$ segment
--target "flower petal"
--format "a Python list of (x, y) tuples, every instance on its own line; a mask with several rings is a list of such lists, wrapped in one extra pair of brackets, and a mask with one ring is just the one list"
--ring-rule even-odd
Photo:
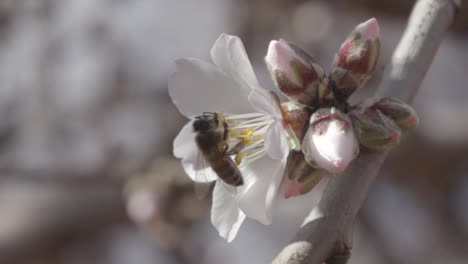
[(245, 214), (238, 208), (236, 201), (233, 194), (227, 190), (222, 182), (217, 182), (214, 188), (213, 195), (213, 200), (211, 212), (211, 221), (212, 223), (218, 231), (220, 236), (230, 242), (234, 239), (241, 225), (245, 218)]
[(279, 122), (276, 122), (271, 125), (266, 132), (265, 137), (265, 150), (270, 157), (276, 160), (281, 160), (286, 158), (289, 152), (289, 147), (284, 130), (282, 126)]
[[(248, 167), (243, 170), (243, 175), (251, 184), (247, 185), (245, 190), (238, 195), (238, 200), (239, 208), (249, 217), (257, 220), (263, 224), (267, 225), (271, 223), (272, 213), (272, 208), (276, 199), (279, 188), (286, 163), (286, 159), (279, 161), (273, 160), (267, 156), (265, 156), (248, 165)], [(257, 177), (260, 175), (264, 177)]]
[(192, 154), (193, 152), (197, 151), (197, 147), (195, 141), (195, 134), (193, 130), (193, 120), (191, 120), (184, 126), (176, 137), (173, 142), (173, 153), (175, 157), (180, 158), (184, 158)]
[(252, 90), (248, 97), (248, 99), (255, 110), (256, 111), (264, 114), (269, 115), (280, 118), (281, 116), (281, 110), (279, 107), (279, 99), (274, 96), (271, 91), (259, 87)]
[(234, 114), (239, 114), (252, 112), (252, 108), (246, 98), (246, 94), (233, 79), (229, 77), (212, 64), (193, 58), (181, 59), (176, 61), (176, 71), (170, 76), (168, 84), (169, 90), (169, 94), (174, 103), (182, 114), (190, 118), (198, 116), (207, 111), (216, 112), (224, 112)]
[(250, 90), (256, 87), (260, 87), (242, 42), (239, 37), (225, 34), (222, 34), (216, 41), (211, 50), (211, 56), (214, 63), (226, 74), (234, 79), (238, 83), (246, 96), (250, 91)]

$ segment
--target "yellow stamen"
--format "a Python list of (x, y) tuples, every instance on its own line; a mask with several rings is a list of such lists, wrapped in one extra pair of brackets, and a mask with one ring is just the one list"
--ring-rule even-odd
[(249, 144), (251, 141), (252, 137), (250, 136), (245, 136), (247, 137), (239, 138), (239, 140), (240, 140), (245, 144)]
[(261, 135), (256, 135), (256, 136), (252, 138), (253, 143), (254, 142), (258, 142), (262, 140), (263, 138), (263, 136)]
[(254, 133), (254, 129), (252, 128), (247, 128), (249, 129), (241, 130), (240, 129), (240, 133), (241, 135), (250, 136)]
[(245, 151), (247, 152), (243, 155), (248, 156), (253, 155), (256, 151), (257, 150), (248, 150), (250, 151)]
[(237, 122), (235, 120), (231, 119), (225, 119), (225, 123), (226, 122), (229, 124), (234, 124)]
[(238, 167), (241, 163), (243, 158), (244, 158), (245, 154), (243, 152), (239, 152), (235, 157), (235, 162)]

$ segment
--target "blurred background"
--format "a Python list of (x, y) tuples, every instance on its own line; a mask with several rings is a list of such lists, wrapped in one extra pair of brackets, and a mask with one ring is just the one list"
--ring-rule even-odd
[[(334, 54), (346, 36), (359, 22), (375, 16), (380, 22), (383, 49), (378, 70), (369, 85), (353, 98), (358, 101), (375, 87), (405, 26), (413, 1), (336, 0), (332, 1), (210, 0), (0, 0), (0, 264), (114, 264), (269, 263), (280, 249), (292, 238), (307, 211), (308, 201), (297, 197), (297, 207), (280, 211), (269, 228), (248, 219), (231, 245), (220, 238), (209, 221), (210, 201), (196, 199), (189, 178), (184, 175), (180, 162), (172, 157), (172, 141), (186, 121), (168, 98), (167, 79), (175, 67), (174, 60), (180, 57), (194, 57), (209, 60), (209, 49), (222, 32), (241, 36), (262, 85), (275, 89), (262, 61), (269, 41), (281, 37), (296, 43), (310, 52), (328, 70)], [(356, 223), (354, 246), (350, 263), (468, 263), (468, 90), (465, 86), (468, 82), (468, 8), (464, 6), (438, 52), (414, 104), (420, 116), (420, 127), (392, 153), (377, 179)]]

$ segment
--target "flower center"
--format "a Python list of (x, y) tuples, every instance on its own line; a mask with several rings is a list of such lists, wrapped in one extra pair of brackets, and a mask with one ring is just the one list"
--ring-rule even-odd
[(265, 154), (264, 137), (268, 128), (274, 121), (273, 117), (259, 113), (249, 113), (247, 114), (234, 115), (228, 114), (224, 114), (225, 120), (228, 125), (227, 131), (228, 130), (226, 142), (228, 145), (228, 155), (235, 155), (234, 158), (236, 165), (245, 165), (261, 157)]

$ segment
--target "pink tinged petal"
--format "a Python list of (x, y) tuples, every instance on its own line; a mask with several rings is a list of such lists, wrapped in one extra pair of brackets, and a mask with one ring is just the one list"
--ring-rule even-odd
[(243, 91), (247, 93), (253, 88), (260, 87), (242, 42), (239, 37), (225, 34), (222, 34), (216, 41), (211, 50), (211, 56), (214, 63), (226, 74), (236, 81)]
[(277, 70), (281, 71), (285, 78), (292, 82), (294, 85), (301, 86), (303, 85), (302, 81), (299, 79), (299, 75), (293, 71), (289, 64), (294, 60), (300, 60), (298, 61), (304, 64), (306, 63), (302, 59), (295, 55), (294, 51), (287, 42), (281, 39), (280, 41), (273, 40), (270, 42), (265, 60), (266, 63), (272, 73)]
[(286, 158), (289, 152), (289, 147), (283, 127), (280, 122), (276, 122), (271, 125), (266, 132), (265, 137), (265, 150), (269, 156), (273, 159), (277, 160), (281, 160)]
[(270, 42), (267, 54), (265, 58), (265, 62), (276, 85), (281, 91), (285, 95), (292, 100), (301, 104), (309, 105), (317, 103), (318, 98), (318, 90), (321, 89), (321, 80), (323, 76), (323, 70), (307, 52), (296, 46), (281, 39), (279, 42), (274, 40)]
[(238, 197), (238, 203), (241, 210), (249, 217), (257, 220), (263, 224), (267, 225), (271, 223), (272, 213), (273, 207), (277, 198), (277, 194), (280, 186), (286, 163), (286, 160), (281, 160), (279, 161), (270, 159), (268, 156), (264, 156), (248, 165), (242, 172), (244, 176), (251, 184), (240, 193)]
[(211, 212), (211, 221), (217, 230), (220, 236), (227, 240), (227, 242), (231, 242), (236, 236), (241, 225), (245, 218), (245, 214), (238, 208), (236, 201), (233, 194), (225, 188), (225, 184), (221, 182), (217, 182), (214, 188), (213, 193), (213, 200)]
[(283, 184), (284, 194), (284, 198), (287, 199), (295, 196), (300, 195), (301, 189), (301, 184), (297, 181), (293, 181), (289, 179), (286, 178)]
[[(315, 164), (331, 173), (341, 173), (355, 157), (359, 149), (359, 145), (352, 128), (351, 123), (348, 118), (342, 114), (337, 117), (331, 115), (322, 119), (322, 120), (315, 121), (316, 112), (311, 119), (311, 124), (305, 136), (302, 147), (306, 160), (311, 164)], [(320, 109), (321, 113), (326, 113), (330, 109)], [(333, 113), (334, 109), (330, 112)]]
[(374, 39), (378, 38), (380, 35), (380, 28), (376, 19), (372, 18), (360, 24), (356, 27), (356, 31), (360, 32), (364, 37), (364, 38), (373, 40)]
[(169, 94), (174, 103), (182, 114), (190, 118), (201, 115), (203, 112), (212, 111), (216, 111), (237, 114), (252, 112), (252, 108), (246, 99), (250, 91), (240, 88), (236, 82), (212, 64), (192, 58), (180, 59), (176, 61), (176, 71), (170, 76), (168, 85), (169, 89)]

